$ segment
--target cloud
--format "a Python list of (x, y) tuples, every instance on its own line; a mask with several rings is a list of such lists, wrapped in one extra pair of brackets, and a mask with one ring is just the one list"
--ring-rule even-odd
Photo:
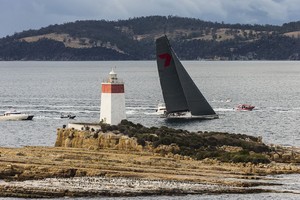
[(58, 24), (80, 20), (87, 20), (91, 19), (98, 20), (102, 19), (111, 20), (125, 19), (142, 16), (157, 15), (172, 15), (196, 18), (209, 21), (223, 21), (227, 23), (274, 24), (280, 24), (291, 21), (296, 21), (300, 20), (300, 11), (299, 0), (145, 0), (58, 0), (0, 0), (0, 37), (17, 32), (29, 29), (36, 29), (53, 24)]
[(280, 24), (292, 21), (300, 21), (300, 7), (298, 6), (299, 2), (298, 0), (251, 0), (247, 1), (239, 0), (233, 0), (231, 1), (225, 1), (228, 3), (224, 7), (227, 11), (231, 11), (228, 16), (229, 21), (235, 23), (239, 22), (240, 23), (248, 23), (269, 24)]

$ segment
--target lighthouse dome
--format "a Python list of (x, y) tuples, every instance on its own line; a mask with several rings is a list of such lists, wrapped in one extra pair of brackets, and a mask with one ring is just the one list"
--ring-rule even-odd
[(113, 69), (112, 69), (110, 73), (108, 74), (111, 75), (116, 75), (116, 74)]
[(118, 81), (117, 75), (114, 71), (113, 68), (109, 74), (109, 82), (112, 83), (117, 83)]

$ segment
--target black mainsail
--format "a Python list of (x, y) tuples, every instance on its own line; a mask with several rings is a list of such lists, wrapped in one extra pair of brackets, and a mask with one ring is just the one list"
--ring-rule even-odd
[(166, 106), (167, 114), (172, 113), (177, 113), (181, 112), (190, 111), (192, 116), (200, 116), (204, 118), (207, 116), (215, 116), (212, 118), (217, 118), (217, 115), (204, 97), (189, 75), (177, 57), (175, 53), (170, 45), (168, 40), (166, 36), (162, 36), (156, 40), (156, 49), (157, 63), (160, 80), (163, 96)]

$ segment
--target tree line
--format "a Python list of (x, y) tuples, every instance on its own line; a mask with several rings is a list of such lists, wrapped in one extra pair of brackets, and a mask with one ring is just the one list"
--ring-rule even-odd
[[(300, 60), (300, 36), (292, 37), (285, 36), (284, 33), (291, 32), (300, 31), (300, 21), (283, 24), (282, 26), (269, 25), (231, 24), (204, 21), (199, 19), (187, 18), (172, 16), (148, 16), (115, 21), (97, 20), (77, 21), (59, 25), (57, 24), (44, 27), (38, 30), (28, 30), (0, 39), (0, 60), (150, 60), (155, 59), (155, 39), (159, 36), (165, 34), (169, 37), (172, 45), (180, 58), (185, 60), (206, 59), (241, 60)], [(104, 44), (108, 43), (119, 48), (121, 51), (99, 45), (92, 46), (91, 48), (73, 48), (65, 46), (63, 42), (50, 39), (41, 39), (35, 42), (24, 42), (22, 38), (44, 35), (50, 33), (63, 34), (67, 34), (72, 38), (84, 41), (86, 37), (91, 44)], [(226, 30), (224, 35), (229, 36), (229, 39), (223, 39), (221, 34), (218, 35), (218, 30)], [(209, 35), (211, 39), (202, 39)]]

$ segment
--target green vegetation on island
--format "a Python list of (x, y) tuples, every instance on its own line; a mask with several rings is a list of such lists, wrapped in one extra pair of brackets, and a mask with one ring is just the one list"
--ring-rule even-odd
[(115, 133), (121, 133), (130, 137), (136, 137), (139, 145), (146, 146), (147, 144), (157, 148), (161, 145), (167, 145), (172, 146), (175, 148), (160, 149), (160, 153), (165, 154), (169, 153), (192, 157), (194, 159), (201, 160), (207, 158), (211, 158), (226, 162), (249, 162), (257, 164), (258, 163), (269, 163), (270, 161), (267, 155), (271, 151), (270, 147), (261, 142), (261, 138), (242, 134), (232, 134), (224, 132), (190, 132), (185, 130), (169, 128), (165, 126), (159, 127), (152, 127), (148, 128), (140, 124), (135, 124), (124, 119), (119, 125), (114, 125), (102, 124), (101, 127), (103, 132), (111, 131)]

